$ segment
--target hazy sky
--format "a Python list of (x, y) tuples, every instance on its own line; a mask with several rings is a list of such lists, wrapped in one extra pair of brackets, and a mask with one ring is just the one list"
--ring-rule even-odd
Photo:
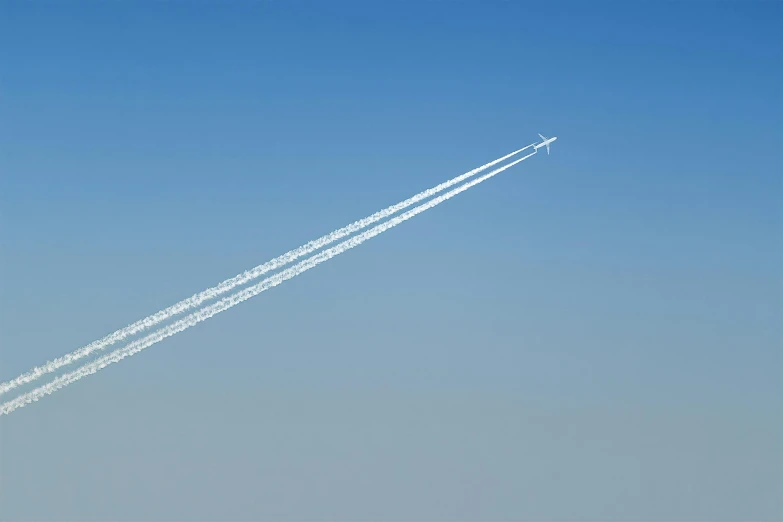
[(0, 420), (0, 518), (7, 520), (152, 520), (780, 520), (783, 516), (782, 186), (783, 154), (783, 5), (779, 2), (343, 2), (101, 2), (8, 2), (0, 6), (0, 380), (6, 380), (336, 228), (534, 141), (539, 133), (560, 137), (552, 149), (267, 293)]

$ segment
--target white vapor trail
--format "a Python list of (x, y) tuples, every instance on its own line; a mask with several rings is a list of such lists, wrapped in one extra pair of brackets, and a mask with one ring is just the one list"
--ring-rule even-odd
[(228, 296), (146, 336), (80, 367), (72, 372), (61, 375), (50, 382), (0, 405), (0, 415), (8, 414), (84, 377), (90, 375), (111, 364), (119, 361), (203, 321), (287, 280), (292, 278), (334, 257), (435, 206), (515, 165), (535, 154), (534, 152), (477, 178), (368, 230), (319, 253), (252, 286)]
[(471, 177), (533, 146), (532, 144), (417, 194), (401, 202), (386, 208), (371, 215), (305, 244), (263, 264), (224, 281), (215, 286), (194, 295), (158, 312), (114, 332), (79, 349), (34, 368), (9, 381), (0, 383), (0, 395), (39, 378), (88, 355), (147, 329), (178, 314), (196, 307), (201, 304), (261, 276), (266, 273), (286, 265), (329, 244), (390, 216), (397, 212)]

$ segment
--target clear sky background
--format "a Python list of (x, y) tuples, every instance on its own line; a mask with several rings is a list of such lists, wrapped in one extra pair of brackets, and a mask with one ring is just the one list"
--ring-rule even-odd
[(783, 515), (782, 191), (783, 151), (783, 4), (776, 2), (424, 2), (78, 1), (4, 2), (0, 9), (0, 254), (0, 379), (6, 380), (300, 244), (538, 139), (537, 133), (559, 136), (552, 149), (273, 290), (0, 420), (0, 519), (24, 520), (780, 520)]

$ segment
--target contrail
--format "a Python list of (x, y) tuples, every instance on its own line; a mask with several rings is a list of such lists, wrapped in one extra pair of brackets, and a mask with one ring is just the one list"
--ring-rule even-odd
[(194, 295), (72, 352), (34, 368), (9, 381), (0, 383), (0, 395), (22, 385), (33, 381), (64, 366), (133, 335), (138, 333), (246, 283), (270, 271), (277, 269), (321, 248), (366, 227), (464, 180), (469, 178), (533, 146), (531, 144), (477, 168), (417, 194), (401, 202), (386, 208), (371, 215), (305, 244), (263, 264), (224, 281), (215, 286)]
[(84, 377), (90, 375), (111, 364), (119, 361), (203, 321), (287, 280), (292, 278), (334, 257), (435, 206), (515, 165), (535, 154), (534, 152), (481, 176), (406, 212), (317, 254), (254, 285), (222, 299), (148, 335), (80, 367), (72, 372), (61, 375), (48, 383), (0, 405), (0, 415), (8, 414)]

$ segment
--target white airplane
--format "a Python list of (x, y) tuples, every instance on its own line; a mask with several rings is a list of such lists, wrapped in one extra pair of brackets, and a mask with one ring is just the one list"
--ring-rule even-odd
[(534, 149), (537, 153), (538, 148), (545, 146), (546, 146), (547, 154), (549, 154), (549, 144), (557, 139), (557, 137), (547, 138), (540, 134), (539, 135), (543, 141), (544, 142), (534, 145)]

